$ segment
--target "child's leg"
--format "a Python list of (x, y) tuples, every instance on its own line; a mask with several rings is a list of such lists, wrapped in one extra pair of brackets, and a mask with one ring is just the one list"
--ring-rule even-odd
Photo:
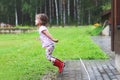
[(49, 61), (54, 62), (55, 62), (55, 59), (52, 55), (53, 49), (54, 51), (54, 47), (55, 46), (51, 45), (47, 47), (46, 50), (46, 56)]
[(54, 49), (54, 47), (55, 46), (51, 45), (47, 47), (46, 50), (46, 56), (49, 61), (53, 62), (53, 65), (58, 67), (60, 74), (62, 72), (65, 65), (64, 62), (63, 62), (60, 60), (52, 56), (52, 53)]

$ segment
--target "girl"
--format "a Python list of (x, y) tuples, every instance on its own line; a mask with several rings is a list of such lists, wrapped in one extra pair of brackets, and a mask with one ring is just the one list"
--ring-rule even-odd
[(52, 35), (51, 35), (46, 27), (47, 21), (48, 23), (48, 19), (47, 15), (43, 14), (37, 14), (35, 18), (35, 24), (38, 28), (39, 34), (40, 34), (40, 38), (42, 43), (42, 47), (46, 49), (46, 55), (47, 59), (53, 63), (53, 65), (58, 67), (59, 71), (60, 74), (63, 70), (65, 64), (63, 64), (65, 63), (60, 60), (52, 56), (52, 53), (54, 49), (54, 43), (57, 43), (58, 41), (58, 39), (53, 38)]

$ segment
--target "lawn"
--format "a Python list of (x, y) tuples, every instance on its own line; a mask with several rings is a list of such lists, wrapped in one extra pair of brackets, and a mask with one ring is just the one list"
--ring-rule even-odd
[[(39, 34), (36, 32), (31, 32), (33, 33), (17, 34), (0, 34), (0, 80), (40, 80), (41, 76), (49, 71), (57, 71), (57, 68), (53, 67), (51, 63), (50, 62), (46, 60), (45, 53), (45, 49), (41, 48), (41, 45), (39, 39)], [(55, 50), (53, 54), (54, 56), (59, 58), (63, 60), (79, 60), (79, 58), (86, 59), (107, 59), (108, 57), (108, 56), (104, 54), (104, 53), (93, 41), (90, 34), (93, 29), (92, 25), (87, 27), (83, 26), (85, 27), (67, 27), (63, 28), (61, 27), (57, 28), (53, 27), (54, 28), (49, 28), (49, 30), (54, 37), (58, 39), (59, 39), (59, 43), (56, 44), (56, 46)]]

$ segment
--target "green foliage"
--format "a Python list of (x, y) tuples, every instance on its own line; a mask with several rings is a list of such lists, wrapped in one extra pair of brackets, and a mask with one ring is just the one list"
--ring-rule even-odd
[[(39, 39), (38, 40), (39, 34), (36, 32), (32, 32), (34, 33), (16, 34), (0, 34), (0, 63), (0, 80), (40, 80), (41, 76), (47, 72), (48, 71), (57, 71), (57, 68), (55, 67), (46, 59), (45, 54), (45, 50), (41, 47)], [(85, 27), (70, 27), (61, 28), (63, 27), (55, 28), (49, 28), (49, 30), (52, 34), (54, 37), (59, 39), (59, 43), (56, 44), (56, 46), (55, 50), (53, 54), (54, 56), (59, 58), (63, 60), (72, 60), (81, 58), (84, 59), (104, 59), (108, 58), (100, 48), (91, 40), (90, 33), (93, 29), (91, 26), (87, 27), (83, 26)]]
[(91, 35), (93, 36), (100, 35), (101, 31), (102, 33), (103, 28), (104, 27), (100, 26), (95, 28), (91, 31)]
[(26, 1), (23, 5), (22, 11), (26, 13), (27, 11), (28, 13), (28, 9), (29, 11), (31, 7)]
[(107, 4), (103, 6), (102, 7), (103, 10), (105, 11), (111, 9), (111, 3)]
[[(92, 24), (97, 21), (100, 21), (100, 17), (103, 11), (109, 8), (110, 4), (109, 5), (107, 4), (111, 2), (111, 0), (60, 0), (56, 0), (57, 1), (55, 4), (55, 0), (4, 0), (0, 0), (0, 17), (0, 21), (3, 22), (11, 24), (15, 24), (15, 21), (18, 19), (18, 24), (21, 25), (34, 25), (35, 14), (38, 13), (46, 13), (50, 19), (48, 20), (51, 20), (50, 24), (55, 25), (56, 25), (56, 21), (57, 21), (56, 17), (55, 17), (57, 13), (56, 12), (56, 8), (58, 11), (58, 15), (59, 19), (58, 21), (60, 25), (63, 25), (63, 23), (60, 22), (64, 20), (65, 18), (66, 25), (77, 25), (75, 24), (81, 25)], [(65, 16), (63, 16), (64, 11), (64, 7), (62, 7), (63, 3), (62, 1), (65, 1)], [(17, 16), (18, 18), (16, 18), (15, 11), (17, 11)], [(57, 8), (54, 6), (57, 5)], [(68, 1), (69, 1), (71, 2), (69, 3)], [(70, 6), (70, 7), (67, 6), (71, 5)], [(69, 12), (69, 16), (68, 14)]]

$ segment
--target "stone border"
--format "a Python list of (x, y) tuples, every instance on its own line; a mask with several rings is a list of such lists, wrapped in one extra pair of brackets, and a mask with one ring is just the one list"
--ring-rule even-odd
[(9, 34), (13, 33), (11, 34), (21, 33), (32, 32), (37, 30), (29, 28), (28, 29), (20, 28), (0, 28), (0, 34)]

